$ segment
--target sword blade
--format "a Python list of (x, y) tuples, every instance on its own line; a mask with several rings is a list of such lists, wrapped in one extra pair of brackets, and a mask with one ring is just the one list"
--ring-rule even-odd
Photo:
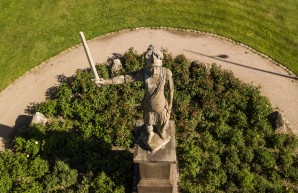
[(95, 79), (95, 80), (99, 80), (99, 77), (96, 69), (95, 66), (93, 59), (91, 54), (87, 43), (84, 35), (83, 32), (80, 32), (80, 35), (84, 49), (87, 56), (88, 61), (94, 75)]

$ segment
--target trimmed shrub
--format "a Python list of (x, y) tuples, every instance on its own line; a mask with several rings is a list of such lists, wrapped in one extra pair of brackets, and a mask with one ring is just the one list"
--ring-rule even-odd
[[(165, 67), (170, 68), (173, 73), (175, 88), (173, 111), (171, 115), (176, 124), (177, 155), (179, 163), (181, 192), (272, 192), (297, 191), (298, 175), (298, 161), (295, 149), (298, 145), (297, 137), (286, 134), (275, 134), (267, 119), (267, 115), (272, 112), (271, 106), (267, 98), (261, 95), (259, 89), (247, 84), (242, 83), (230, 72), (222, 69), (214, 64), (208, 65), (195, 62), (190, 63), (182, 54), (174, 58), (171, 54), (165, 53), (163, 62)], [(40, 192), (44, 189), (48, 192), (131, 192), (133, 157), (131, 151), (134, 140), (134, 129), (136, 120), (142, 119), (142, 112), (140, 108), (144, 94), (143, 84), (139, 82), (130, 84), (103, 86), (99, 88), (91, 81), (93, 74), (88, 70), (78, 70), (73, 77), (60, 77), (61, 85), (50, 89), (47, 101), (29, 108), (41, 112), (49, 118), (49, 123), (44, 127), (36, 125), (29, 127), (18, 133), (15, 139), (13, 151), (8, 150), (0, 153), (0, 189), (4, 192)], [(125, 73), (143, 68), (144, 55), (138, 55), (135, 50), (130, 49), (124, 54), (119, 56), (124, 68), (112, 76)], [(100, 77), (107, 78), (112, 77), (107, 65), (98, 65), (97, 69)]]

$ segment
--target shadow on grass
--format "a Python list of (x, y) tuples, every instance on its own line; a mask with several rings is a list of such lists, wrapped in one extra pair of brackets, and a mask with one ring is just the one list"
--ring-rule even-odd
[(242, 67), (258, 71), (270, 74), (279, 76), (291, 79), (298, 80), (298, 77), (291, 76), (277, 73), (261, 69), (253, 67), (238, 63), (234, 62), (232, 62), (224, 59), (228, 58), (228, 56), (226, 55), (211, 56), (207, 55), (197, 52), (189, 50), (187, 50), (185, 49), (186, 52), (188, 52), (203, 56), (214, 59), (220, 61), (225, 62), (236, 65)]

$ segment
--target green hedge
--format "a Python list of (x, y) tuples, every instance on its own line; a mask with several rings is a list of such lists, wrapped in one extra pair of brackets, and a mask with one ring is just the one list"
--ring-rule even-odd
[[(176, 124), (176, 137), (180, 176), (180, 192), (297, 192), (298, 174), (298, 162), (297, 155), (294, 151), (298, 144), (297, 138), (291, 135), (283, 134), (275, 134), (267, 119), (267, 115), (272, 112), (270, 104), (266, 98), (261, 95), (259, 90), (251, 85), (245, 84), (236, 79), (230, 71), (221, 70), (217, 65), (206, 65), (195, 62), (191, 63), (182, 55), (174, 57), (166, 52), (164, 60), (164, 66), (170, 68), (173, 73), (175, 88), (174, 103), (172, 117)], [(66, 77), (60, 76), (60, 86), (49, 89), (47, 101), (29, 108), (32, 112), (39, 111), (49, 117), (50, 121), (44, 128), (38, 125), (31, 126), (19, 132), (14, 141), (13, 149), (0, 153), (0, 189), (6, 192), (131, 192), (133, 168), (131, 148), (134, 140), (134, 125), (137, 119), (142, 119), (142, 111), (138, 106), (141, 102), (144, 92), (142, 83), (104, 86), (100, 88), (90, 81), (92, 74), (89, 70), (78, 70), (74, 77)], [(120, 73), (141, 69), (145, 59), (131, 48), (122, 57), (124, 68)], [(106, 65), (97, 66), (100, 77), (109, 78), (109, 71)]]

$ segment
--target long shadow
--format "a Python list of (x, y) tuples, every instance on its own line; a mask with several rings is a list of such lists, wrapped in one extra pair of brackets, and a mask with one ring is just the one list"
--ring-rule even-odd
[(11, 148), (11, 137), (12, 139), (14, 135), (15, 136), (19, 129), (23, 129), (29, 126), (30, 123), (32, 119), (32, 116), (24, 115), (19, 115), (17, 118), (13, 127), (1, 124), (0, 125), (0, 136), (1, 138), (2, 136), (5, 149), (7, 149)]
[(250, 69), (271, 74), (287, 78), (291, 79), (298, 80), (298, 77), (295, 77), (287, 75), (277, 73), (265, 70), (264, 70), (257, 68), (245, 65), (239, 63), (233, 62), (223, 59), (220, 58), (228, 58), (228, 56), (227, 55), (211, 56), (207, 55), (197, 52), (185, 49), (184, 50), (184, 51), (192, 53), (203, 56), (217, 60), (224, 62), (225, 62), (239, 66)]
[[(35, 103), (30, 103), (24, 111), (30, 115), (19, 115), (17, 118), (13, 127), (2, 124), (0, 124), (0, 137), (3, 138), (3, 141), (5, 149), (10, 148), (11, 148), (11, 140), (17, 133), (19, 129), (23, 129), (28, 127), (32, 119), (32, 115), (36, 112), (36, 106), (39, 104)], [(56, 76), (59, 83), (70, 83), (73, 78), (72, 76), (70, 77), (66, 77), (65, 75), (61, 74)], [(57, 89), (57, 85), (52, 87), (48, 88), (45, 94), (47, 98), (51, 98), (55, 93)]]
[(19, 115), (17, 118), (13, 127), (2, 124), (0, 124), (0, 137), (5, 138), (6, 138), (12, 135), (14, 131), (14, 130), (22, 128), (24, 128), (28, 127), (32, 119), (32, 116), (26, 115)]
[[(81, 183), (85, 176), (91, 181), (103, 172), (114, 182), (116, 186), (124, 186), (127, 192), (132, 192), (133, 168), (133, 156), (131, 152), (127, 150), (113, 150), (111, 144), (99, 139), (98, 137), (90, 137), (86, 138), (80, 129), (74, 127), (63, 131), (61, 125), (47, 125), (43, 127), (37, 125), (29, 126), (32, 116), (20, 115), (16, 120), (14, 128), (3, 125), (0, 125), (0, 136), (3, 129), (3, 136), (7, 130), (15, 130), (14, 134), (10, 135), (11, 142), (5, 147), (14, 150), (15, 141), (14, 143), (13, 140), (15, 136), (26, 140), (30, 145), (30, 142), (35, 141), (39, 148), (38, 156), (45, 160), (47, 160), (50, 166), (50, 174), (54, 169), (57, 161), (62, 161), (68, 165), (70, 169), (75, 169), (79, 172), (78, 182)], [(55, 94), (57, 87), (54, 86), (48, 89), (46, 93), (46, 97), (50, 98)], [(68, 83), (72, 77), (66, 77), (63, 75), (59, 75), (57, 80), (61, 83)], [(30, 114), (34, 114), (36, 104), (32, 104), (25, 110)], [(18, 151), (29, 153), (26, 146), (22, 148), (18, 148)], [(89, 173), (92, 173), (92, 177), (89, 178)], [(37, 155), (29, 155), (32, 157)]]
[(12, 131), (12, 127), (6, 125), (0, 124), (0, 137), (5, 138), (7, 138), (11, 132)]
[(5, 149), (10, 148), (10, 140), (9, 140), (11, 135), (12, 135), (13, 130), (14, 131), (12, 127), (6, 125), (0, 124), (0, 137), (2, 138), (2, 142)]
[[(113, 150), (111, 144), (103, 141), (95, 137), (85, 139), (80, 131), (73, 129), (67, 131), (51, 130), (48, 126), (43, 127), (35, 125), (18, 132), (17, 136), (27, 140), (33, 140), (40, 144), (40, 149), (38, 153), (42, 159), (47, 160), (52, 171), (57, 161), (62, 161), (68, 165), (72, 169), (76, 169), (81, 176), (78, 177), (78, 181), (83, 178), (84, 175), (88, 175), (91, 171), (93, 175), (91, 181), (103, 172), (113, 180), (116, 186), (123, 185), (127, 192), (131, 192), (133, 175), (133, 156), (131, 152), (127, 150)], [(20, 151), (26, 151), (25, 148)]]

